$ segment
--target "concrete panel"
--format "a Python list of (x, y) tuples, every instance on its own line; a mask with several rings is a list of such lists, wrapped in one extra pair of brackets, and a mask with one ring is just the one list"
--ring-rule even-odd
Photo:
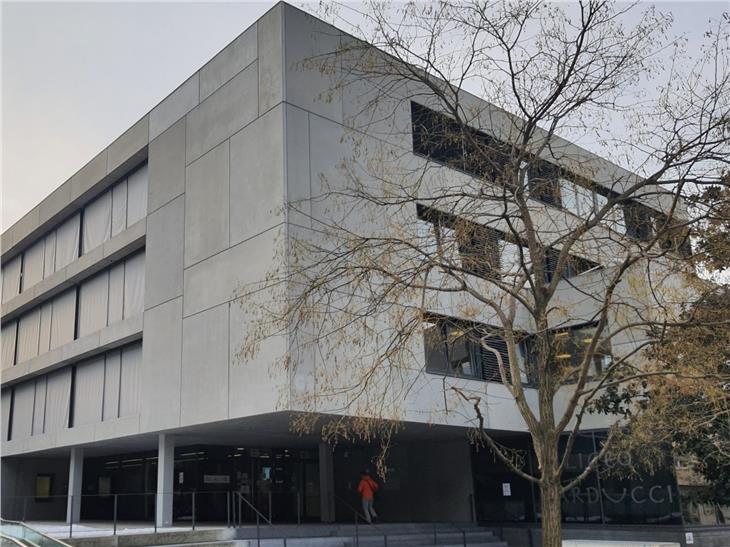
[(197, 107), (188, 114), (186, 132), (186, 155), (188, 163), (192, 162), (235, 133), (256, 118), (258, 113), (257, 96), (257, 68), (254, 62), (210, 96)]
[(262, 17), (257, 22), (258, 58), (258, 81), (259, 113), (264, 113), (283, 100), (283, 80), (284, 76), (283, 67), (283, 9), (281, 4), (277, 4)]
[(152, 212), (181, 194), (185, 191), (185, 119), (183, 118), (163, 133), (149, 144), (148, 169), (149, 169), (148, 212)]
[(180, 422), (180, 401), (182, 342), (182, 297), (146, 311), (144, 319), (145, 326), (142, 365), (139, 372), (141, 421), (140, 427), (143, 432), (178, 426)]
[(183, 341), (181, 407), (181, 425), (186, 425), (221, 420), (228, 416), (228, 339), (229, 303), (224, 304), (184, 319), (183, 324)]
[(230, 244), (234, 245), (257, 234), (281, 222), (283, 218), (284, 195), (283, 152), (283, 108), (279, 106), (254, 122), (232, 137), (230, 143)]
[(287, 372), (282, 364), (287, 341), (281, 336), (271, 337), (262, 342), (254, 359), (244, 361), (240, 354), (246, 331), (253, 326), (250, 322), (250, 302), (243, 304), (238, 300), (230, 303), (230, 334), (229, 417), (243, 417), (261, 413), (266, 413), (288, 408)]
[(105, 149), (77, 172), (71, 179), (71, 201), (76, 199), (91, 189), (94, 185), (105, 177), (107, 173), (107, 150)]
[(286, 194), (287, 200), (291, 205), (287, 212), (287, 222), (304, 226), (311, 226), (311, 209), (309, 199), (311, 195), (310, 162), (309, 117), (309, 113), (300, 109), (287, 104), (285, 114), (286, 152)]
[(231, 300), (248, 284), (261, 280), (272, 269), (277, 252), (282, 243), (282, 228), (275, 228), (233, 247), (185, 270), (184, 275), (184, 291), (185, 297), (184, 316), (188, 316), (206, 309)]
[(58, 187), (39, 204), (39, 220), (41, 224), (44, 223), (53, 218), (64, 208), (70, 204), (72, 187), (70, 181), (67, 182)]
[(200, 77), (200, 94), (201, 100), (205, 99), (229, 80), (255, 60), (257, 56), (257, 25), (252, 25), (221, 51), (199, 71)]
[(334, 55), (340, 51), (340, 42), (341, 32), (329, 25), (295, 8), (285, 6), (284, 9), (285, 93), (287, 103), (295, 105), (338, 122), (342, 122), (342, 99), (341, 92), (338, 88), (342, 75), (337, 72), (332, 74), (331, 68), (335, 62), (339, 68), (339, 61)]
[(107, 172), (111, 172), (118, 167), (124, 162), (146, 147), (149, 141), (149, 117), (146, 115), (118, 138), (108, 147)]
[(185, 218), (185, 263), (186, 267), (221, 251), (229, 247), (229, 142), (226, 141), (188, 167), (186, 173)]
[(144, 306), (148, 309), (182, 294), (183, 284), (183, 265), (185, 196), (180, 196), (148, 216), (148, 231), (146, 243), (145, 264), (145, 289)]
[(152, 110), (149, 115), (149, 141), (153, 140), (171, 126), (178, 120), (199, 104), (199, 81), (198, 72), (183, 83)]

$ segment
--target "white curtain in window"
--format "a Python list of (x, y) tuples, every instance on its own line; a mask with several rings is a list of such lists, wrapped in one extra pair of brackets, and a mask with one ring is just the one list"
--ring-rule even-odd
[(35, 391), (34, 406), (32, 430), (32, 435), (38, 435), (43, 433), (44, 431), (46, 408), (46, 389), (47, 385), (46, 380), (46, 376), (41, 376), (35, 379)]
[(47, 374), (46, 414), (45, 427), (44, 431), (47, 433), (58, 431), (68, 427), (71, 396), (71, 368), (69, 367)]
[(69, 290), (54, 298), (53, 303), (50, 344), (50, 350), (74, 340), (74, 332), (76, 312), (76, 287)]
[(128, 196), (127, 205), (127, 228), (146, 216), (147, 210), (148, 176), (147, 163), (129, 176), (127, 182), (127, 192)]
[(10, 424), (11, 389), (4, 389), (0, 394), (0, 402), (2, 421), (2, 441), (8, 440), (8, 435)]
[(434, 255), (436, 254), (438, 248), (436, 236), (436, 227), (433, 223), (418, 218), (416, 226), (417, 244), (423, 254)]
[(125, 264), (124, 285), (124, 318), (129, 318), (143, 313), (144, 299), (144, 253), (139, 253), (126, 260)]
[(127, 206), (127, 181), (125, 180), (113, 186), (112, 193), (112, 221), (111, 236), (113, 237), (121, 232), (126, 228)]
[(76, 214), (58, 227), (56, 231), (55, 269), (58, 270), (66, 266), (78, 258), (79, 254), (79, 239), (80, 215)]
[(119, 417), (131, 415), (138, 412), (138, 376), (142, 358), (142, 343), (137, 343), (122, 349), (121, 370), (120, 395), (119, 402)]
[(110, 191), (107, 191), (91, 203), (85, 207), (83, 218), (83, 243), (82, 248), (84, 254), (97, 247), (106, 241), (110, 239), (111, 233), (112, 207), (112, 196)]
[(24, 252), (23, 265), (23, 280), (22, 287), (24, 291), (33, 286), (43, 279), (44, 267), (44, 252), (45, 240), (41, 239), (34, 244)]
[(109, 272), (106, 271), (84, 282), (80, 287), (78, 318), (79, 337), (89, 334), (107, 326), (108, 295), (109, 287)]
[(574, 185), (576, 197), (575, 197), (578, 214), (581, 218), (586, 219), (590, 218), (594, 212), (594, 192), (588, 188), (578, 185)]
[(73, 426), (100, 422), (102, 417), (104, 380), (104, 357), (103, 355), (77, 366), (76, 370), (74, 399)]
[(461, 262), (456, 232), (454, 229), (442, 226), (438, 226), (438, 236), (440, 259), (450, 266), (456, 268), (461, 267)]
[(13, 321), (3, 326), (0, 334), (2, 349), (2, 368), (4, 369), (14, 366), (17, 331), (17, 321)]
[(31, 436), (32, 428), (34, 405), (35, 385), (35, 380), (30, 380), (14, 386), (14, 400), (13, 405), (11, 439), (17, 439)]
[(121, 363), (121, 350), (115, 350), (107, 353), (105, 358), (104, 395), (103, 410), (103, 414), (102, 418), (104, 421), (119, 418), (120, 383)]
[(21, 260), (21, 255), (19, 255), (2, 265), (2, 302), (6, 302), (19, 294), (20, 290)]
[(44, 278), (48, 277), (56, 271), (55, 265), (56, 243), (56, 232), (55, 230), (48, 234), (45, 238), (44, 263)]
[(576, 185), (572, 182), (563, 178), (559, 179), (560, 192), (562, 207), (568, 211), (576, 215), (580, 215), (576, 198)]
[(52, 312), (53, 304), (51, 300), (41, 305), (40, 314), (39, 346), (38, 353), (39, 355), (45, 353), (50, 350), (50, 345), (52, 325)]
[[(503, 275), (511, 277), (510, 281), (515, 281), (517, 277), (522, 271), (520, 256), (520, 249), (518, 245), (501, 239), (499, 243), (500, 259), (500, 270)], [(524, 258), (526, 265), (530, 263), (526, 254)], [(524, 253), (528, 253), (528, 249), (524, 249)]]
[(124, 293), (124, 280), (125, 268), (123, 262), (116, 265), (109, 270), (109, 293), (108, 316), (107, 324), (110, 325), (123, 319)]
[(40, 308), (35, 308), (21, 317), (19, 321), (18, 331), (17, 364), (37, 356), (38, 352), (40, 327)]

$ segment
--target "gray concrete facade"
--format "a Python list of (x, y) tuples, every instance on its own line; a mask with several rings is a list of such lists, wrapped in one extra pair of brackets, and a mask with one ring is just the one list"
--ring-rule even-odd
[[(240, 289), (263, 279), (272, 268), (287, 265), (283, 246), (294, 231), (310, 227), (313, 219), (326, 214), (326, 205), (313, 201), (324, 178), (337, 179), (337, 163), (352, 151), (342, 139), (346, 126), (358, 123), (357, 95), (352, 87), (329, 94), (333, 85), (327, 75), (302, 63), (309, 57), (333, 50), (345, 36), (311, 16), (280, 2), (1, 236), (3, 267), (145, 164), (147, 176), (146, 215), (94, 248), (80, 251), (77, 259), (2, 303), (3, 328), (72, 287), (82, 294), (94, 276), (113, 269), (144, 247), (143, 303), (141, 313), (112, 323), (2, 370), (3, 416), (3, 475), (14, 474), (13, 462), (37, 456), (68, 460), (68, 496), (80, 494), (84, 454), (112, 454), (143, 450), (158, 450), (156, 523), (161, 526), (171, 523), (174, 448), (184, 442), (230, 444), (252, 442), (300, 445), (304, 443), (286, 427), (294, 393), (311, 389), (320, 359), (313, 352), (303, 353), (299, 377), (272, 366), (292, 342), (280, 336), (266, 341), (255, 358), (244, 362), (239, 356), (249, 318), (241, 304)], [(425, 518), (470, 519), (471, 472), (469, 447), (465, 437), (458, 443), (435, 445), (420, 464), (426, 469), (437, 468), (445, 458), (459, 462), (440, 475), (439, 490), (455, 500), (444, 510), (428, 491), (419, 492)], [(76, 391), (51, 408), (47, 394), (44, 416), (56, 408), (69, 413), (68, 426), (46, 434), (33, 426), (35, 415), (32, 404), (29, 434), (19, 434), (20, 390), (39, 394), (47, 374), (73, 368)], [(80, 425), (73, 422), (74, 407), (104, 391), (112, 370), (120, 370), (118, 383), (130, 386), (135, 411), (108, 419), (101, 411), (95, 420)], [(409, 402), (407, 419), (422, 425), (430, 421), (464, 431), (467, 421), (452, 415), (433, 418), (433, 405), (441, 403), (440, 378), (419, 380), (419, 399)], [(489, 426), (495, 430), (524, 431), (524, 426), (503, 385), (488, 386), (493, 402)], [(326, 447), (309, 438), (320, 458), (321, 519), (335, 520), (334, 465)], [(384, 139), (368, 136), (368, 141), (401, 149), (409, 140), (397, 130)], [(30, 495), (30, 484), (10, 483), (4, 476), (3, 497)], [(80, 372), (90, 359), (103, 361), (84, 392)], [(124, 351), (142, 341), (141, 361), (125, 370)], [(410, 127), (407, 100), (393, 111), (394, 123)], [(598, 175), (619, 169), (602, 159), (590, 156)], [(302, 215), (286, 208), (287, 202), (304, 200)], [(108, 352), (121, 351), (120, 368), (112, 368)], [(569, 143), (562, 143), (572, 154), (586, 158), (588, 153)], [(78, 507), (68, 502), (68, 518), (78, 519)], [(587, 427), (601, 427), (606, 421), (587, 417)]]

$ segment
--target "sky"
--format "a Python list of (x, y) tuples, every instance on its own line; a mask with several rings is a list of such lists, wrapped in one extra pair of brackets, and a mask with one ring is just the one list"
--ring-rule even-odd
[[(1, 9), (1, 131), (0, 186), (2, 230), (9, 227), (116, 138), (271, 7), (276, 2), (214, 3), (172, 2), (150, 3), (115, 2), (75, 3), (3, 2)], [(674, 12), (676, 32), (686, 34), (690, 41), (699, 41), (710, 17), (716, 17), (727, 8), (727, 2), (694, 2), (660, 3), (658, 8)], [(317, 4), (291, 3), (312, 11)]]

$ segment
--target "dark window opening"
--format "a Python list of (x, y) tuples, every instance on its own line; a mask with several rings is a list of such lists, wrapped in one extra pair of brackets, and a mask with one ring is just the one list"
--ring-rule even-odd
[[(569, 372), (573, 369), (572, 374), (577, 375), (584, 358), (589, 347), (596, 335), (596, 324), (587, 324), (553, 331), (554, 358), (557, 366)], [(610, 341), (601, 337), (597, 342), (588, 374), (588, 378), (594, 378), (602, 374), (612, 363), (612, 354)]]
[[(424, 339), (426, 366), (428, 372), (502, 383), (502, 378), (499, 366), (499, 358), (503, 363), (507, 380), (511, 382), (509, 353), (506, 341), (498, 329), (471, 322), (438, 316), (429, 318), (428, 325), (424, 331)], [(515, 350), (522, 356), (522, 348), (520, 344)]]
[(532, 165), (528, 167), (528, 185), (530, 196), (544, 203), (560, 207), (562, 205), (559, 185), (560, 169), (553, 164), (543, 161), (537, 161)]
[[(574, 255), (569, 255), (567, 263), (561, 273), (561, 278), (568, 279), (576, 276), (593, 269), (600, 267), (600, 264), (584, 258)], [(559, 250), (552, 248), (546, 249), (544, 271), (546, 283), (550, 283), (556, 274), (560, 252)]]
[(650, 208), (640, 203), (633, 201), (629, 201), (624, 204), (624, 210), (626, 226), (626, 233), (630, 236), (641, 241), (647, 241), (651, 239), (654, 234), (654, 220), (655, 212)]

